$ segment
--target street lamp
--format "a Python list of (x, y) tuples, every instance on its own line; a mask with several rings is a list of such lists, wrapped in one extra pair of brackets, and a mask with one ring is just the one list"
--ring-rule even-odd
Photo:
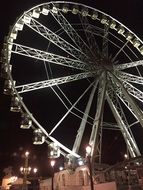
[(26, 190), (27, 190), (27, 177), (31, 170), (30, 166), (29, 168), (28, 165), (29, 157), (29, 153), (27, 150), (25, 153), (25, 158), (24, 167), (22, 167), (21, 166), (20, 171), (23, 175), (23, 188), (21, 189)]
[(33, 170), (34, 174), (36, 174), (38, 170), (39, 169), (35, 168)]
[(128, 159), (128, 155), (126, 154), (124, 154), (124, 158), (127, 159)]
[(38, 189), (37, 186), (37, 180), (36, 175), (38, 170), (39, 169), (35, 168), (34, 167), (33, 172), (35, 176), (34, 177), (33, 186), (34, 190)]
[[(130, 162), (129, 162), (126, 167), (127, 168), (128, 182), (128, 189), (130, 190), (131, 188), (131, 183), (130, 185), (131, 181), (131, 177), (130, 174), (131, 176), (130, 171), (131, 173), (130, 168)], [(124, 158), (126, 161), (129, 160), (129, 154), (124, 154)]]
[[(23, 185), (22, 190), (27, 190), (28, 189), (27, 186), (27, 178), (30, 173), (32, 169), (33, 168), (29, 167), (29, 154), (30, 154), (27, 150), (24, 155), (25, 160), (24, 165), (24, 167), (20, 167), (20, 171), (22, 175), (23, 173)], [(34, 174), (36, 174), (38, 170), (39, 169), (35, 168), (33, 170)]]
[(93, 179), (92, 169), (91, 158), (91, 147), (89, 144), (86, 148), (86, 156), (89, 170), (90, 178), (90, 182), (91, 190), (94, 190)]
[(64, 169), (63, 166), (60, 166), (59, 169), (59, 171), (62, 171)]
[(51, 190), (54, 190), (54, 172), (55, 160), (51, 160), (50, 163), (50, 164), (52, 168), (52, 172), (51, 185)]

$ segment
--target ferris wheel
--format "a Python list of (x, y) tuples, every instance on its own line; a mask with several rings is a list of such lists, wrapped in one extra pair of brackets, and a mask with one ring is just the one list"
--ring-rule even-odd
[(5, 79), (4, 93), (12, 95), (11, 107), (11, 111), (21, 112), (21, 128), (27, 129), (32, 128), (34, 137), (34, 144), (50, 143), (52, 148), (56, 150), (55, 157), (60, 154), (69, 155), (73, 157), (80, 158), (81, 154), (81, 148), (86, 144), (91, 145), (91, 158), (97, 158), (100, 163), (102, 154), (103, 130), (119, 130), (123, 137), (129, 153), (131, 157), (141, 156), (141, 154), (132, 130), (137, 125), (143, 128), (143, 119), (142, 108), (143, 97), (142, 86), (143, 82), (142, 71), (143, 59), (142, 61), (143, 49), (143, 42), (130, 30), (124, 25), (109, 15), (99, 10), (82, 4), (62, 1), (53, 1), (36, 6), (25, 12), (19, 17), (11, 28), (8, 35), (5, 40), (2, 55), (2, 75)]

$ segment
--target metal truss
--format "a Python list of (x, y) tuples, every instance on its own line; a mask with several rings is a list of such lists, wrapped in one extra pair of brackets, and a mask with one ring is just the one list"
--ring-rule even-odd
[(80, 18), (82, 25), (83, 28), (87, 39), (88, 45), (90, 49), (92, 56), (93, 57), (98, 60), (100, 55), (101, 54), (98, 46), (94, 35), (92, 34), (94, 34), (92, 30), (92, 27), (89, 23), (87, 17), (80, 16)]
[(28, 15), (25, 16), (30, 17), (31, 21), (30, 23), (25, 23), (26, 25), (39, 34), (48, 40), (53, 43), (60, 48), (69, 54), (73, 57), (74, 57), (80, 60), (84, 58), (84, 57), (86, 58), (85, 54), (79, 49), (75, 47), (58, 35), (53, 32), (49, 29), (33, 18)]
[(71, 82), (76, 80), (85, 79), (83, 78), (93, 77), (94, 75), (94, 73), (88, 72), (84, 72), (86, 73), (81, 73), (77, 74), (64, 77), (56, 78), (48, 80), (41, 81), (28, 84), (16, 86), (16, 88), (18, 92), (18, 93), (22, 93), (26, 92), (40, 89), (50, 87), (57, 85), (59, 85), (65, 83)]
[(141, 155), (134, 138), (133, 139), (133, 135), (130, 129), (126, 118), (122, 108), (119, 101), (118, 101), (117, 97), (114, 92), (114, 89), (108, 88), (108, 92), (106, 94), (107, 100), (114, 116), (122, 133), (123, 136), (126, 143), (131, 156), (132, 157), (139, 156)]
[(49, 134), (51, 135), (59, 126), (64, 119), (68, 116), (71, 111), (81, 99), (92, 86), (93, 86), (94, 82), (92, 82), (85, 90), (81, 95), (76, 101), (70, 108), (69, 110), (68, 108), (68, 110), (60, 120), (53, 128), (50, 132)]
[(136, 88), (132, 85), (129, 83), (124, 81), (123, 84), (125, 88), (126, 88), (129, 93), (130, 94), (140, 101), (143, 102), (143, 92)]
[(81, 52), (85, 53), (86, 57), (85, 59), (89, 59), (89, 57), (87, 57), (87, 56), (91, 50), (88, 46), (83, 40), (81, 37), (72, 26), (63, 15), (59, 10), (58, 13), (54, 14), (51, 10), (50, 12), (52, 15), (61, 26), (63, 29), (71, 39)]
[(103, 40), (102, 49), (102, 53), (103, 57), (109, 58), (108, 57), (108, 39), (109, 31), (108, 33), (109, 27), (108, 25), (104, 25), (104, 33)]
[(89, 144), (90, 144), (92, 148), (91, 152), (92, 162), (94, 161), (96, 156), (98, 155), (98, 159), (100, 160), (98, 160), (100, 163), (101, 152), (100, 147), (101, 149), (101, 144), (100, 144), (101, 142), (100, 141), (102, 137), (101, 132), (102, 134), (102, 129), (101, 129), (103, 117), (103, 111), (105, 99), (106, 87), (106, 81), (107, 83), (106, 76), (107, 78), (106, 73), (107, 75), (106, 71), (101, 74), (99, 82), (98, 97), (96, 110), (95, 119), (93, 124), (92, 131), (90, 137)]
[(137, 120), (139, 119), (137, 117), (135, 111), (131, 106), (128, 100), (128, 98), (127, 100), (121, 89), (118, 85), (113, 83), (113, 80), (112, 83), (114, 86), (115, 91), (118, 97), (128, 109)]
[(86, 124), (87, 124), (87, 121), (91, 107), (94, 97), (96, 88), (97, 88), (98, 80), (96, 80), (94, 84), (90, 95), (89, 98), (88, 102), (86, 106), (85, 111), (82, 118), (79, 128), (77, 132), (76, 138), (73, 146), (72, 151), (78, 153), (81, 143), (82, 139)]
[(143, 60), (139, 60), (141, 61), (136, 61), (122, 64), (114, 65), (115, 70), (124, 70), (125, 69), (134, 67), (142, 65), (143, 67)]
[[(137, 117), (140, 122), (140, 123), (143, 128), (143, 119), (142, 121), (143, 114), (141, 110), (138, 106), (136, 102), (134, 100), (129, 93), (131, 93), (133, 92), (134, 88), (130, 90), (131, 89), (127, 88), (127, 84), (126, 87), (124, 86), (123, 82), (118, 79), (111, 71), (109, 75), (110, 75), (112, 79), (112, 76), (114, 81), (115, 81), (116, 85), (118, 85), (121, 89), (121, 90), (128, 101), (130, 105), (136, 114)], [(127, 91), (129, 90), (131, 91), (129, 92)]]
[(103, 122), (103, 126), (102, 124), (103, 129), (108, 130), (120, 130), (119, 126), (117, 124), (113, 123)]
[(115, 72), (117, 73), (118, 79), (119, 77), (122, 81), (126, 81), (139, 84), (143, 84), (143, 77), (138, 76), (128, 73), (127, 73), (120, 71)]
[(11, 52), (25, 56), (40, 60), (49, 62), (59, 65), (73, 68), (81, 70), (87, 70), (92, 67), (90, 65), (89, 67), (81, 61), (72, 59), (67, 57), (65, 57), (58, 55), (46, 52), (47, 51), (42, 51), (37, 49), (25, 46), (19, 44), (13, 43), (13, 47), (11, 51)]

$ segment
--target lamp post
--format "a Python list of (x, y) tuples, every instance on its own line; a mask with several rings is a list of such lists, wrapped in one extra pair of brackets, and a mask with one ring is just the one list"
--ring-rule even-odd
[[(127, 164), (128, 178), (128, 190), (132, 189), (131, 188), (131, 176), (130, 171), (131, 173), (130, 168), (130, 161), (129, 164)], [(124, 154), (124, 156), (125, 160), (129, 160), (129, 154)]]
[(125, 161), (126, 160), (128, 159), (128, 154), (124, 154)]
[(91, 147), (89, 144), (86, 148), (86, 156), (89, 170), (90, 178), (90, 184), (91, 190), (94, 190), (93, 177), (92, 170), (91, 157)]
[(36, 168), (33, 169), (34, 176), (34, 180), (33, 184), (34, 190), (38, 189), (36, 181), (36, 176), (38, 169)]
[(55, 160), (51, 160), (50, 163), (50, 164), (52, 168), (52, 172), (51, 185), (51, 190), (54, 190), (54, 172)]
[(29, 168), (28, 165), (29, 157), (29, 153), (27, 150), (25, 153), (25, 160), (24, 167), (22, 167), (21, 166), (20, 171), (23, 175), (23, 188), (21, 189), (25, 190), (29, 189), (27, 187), (27, 177), (31, 170), (30, 166)]
[[(29, 153), (27, 150), (24, 155), (25, 160), (24, 163), (24, 167), (20, 167), (20, 171), (22, 175), (23, 173), (23, 183), (22, 190), (28, 190), (27, 182), (28, 176), (30, 173), (32, 169), (33, 168), (29, 167)], [(35, 168), (33, 170), (34, 174), (36, 174), (38, 170), (39, 169)]]

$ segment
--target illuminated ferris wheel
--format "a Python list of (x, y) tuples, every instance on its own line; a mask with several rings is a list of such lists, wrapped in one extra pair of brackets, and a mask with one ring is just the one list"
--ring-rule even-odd
[(5, 79), (4, 94), (12, 94), (11, 111), (21, 112), (21, 128), (27, 129), (32, 128), (34, 135), (34, 144), (50, 143), (52, 148), (58, 150), (56, 157), (59, 153), (73, 157), (80, 158), (82, 147), (86, 144), (91, 145), (91, 157), (101, 162), (103, 137), (103, 130), (119, 130), (123, 137), (129, 153), (131, 157), (141, 156), (141, 154), (131, 128), (138, 126), (143, 127), (143, 117), (142, 110), (143, 94), (142, 89), (143, 79), (141, 71), (143, 63), (142, 59), (143, 51), (143, 43), (136, 35), (120, 22), (99, 10), (82, 4), (70, 2), (53, 1), (36, 6), (25, 12), (19, 17), (11, 28), (4, 44), (2, 62), (2, 75)]

